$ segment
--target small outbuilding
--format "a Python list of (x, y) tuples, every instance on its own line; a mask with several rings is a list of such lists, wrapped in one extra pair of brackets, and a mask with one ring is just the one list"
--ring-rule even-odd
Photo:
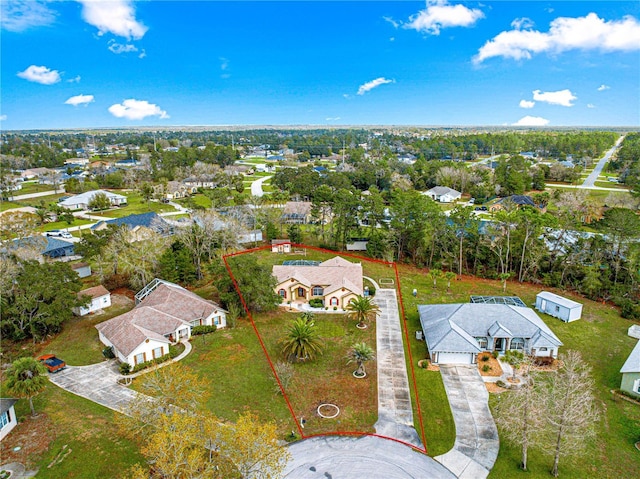
[(620, 389), (622, 391), (640, 399), (640, 342), (639, 340), (627, 359), (620, 371), (622, 373), (622, 377)]
[(282, 239), (273, 239), (271, 242), (271, 249), (273, 253), (291, 253), (291, 244), (290, 240)]
[(85, 262), (80, 262), (82, 263), (75, 263), (71, 265), (72, 270), (73, 270), (77, 273), (80, 278), (90, 277), (92, 273), (90, 264)]
[(78, 297), (89, 296), (91, 299), (88, 305), (73, 308), (73, 312), (78, 316), (83, 316), (111, 306), (111, 300), (110, 293), (104, 286), (101, 285), (83, 290), (78, 293)]
[(536, 297), (536, 301), (535, 308), (539, 311), (549, 315), (560, 319), (565, 322), (570, 322), (581, 318), (582, 310), (582, 304), (547, 291), (541, 291)]
[(16, 399), (4, 398), (0, 398), (0, 441), (4, 439), (18, 423), (17, 422), (17, 417), (15, 412), (14, 405), (17, 401)]

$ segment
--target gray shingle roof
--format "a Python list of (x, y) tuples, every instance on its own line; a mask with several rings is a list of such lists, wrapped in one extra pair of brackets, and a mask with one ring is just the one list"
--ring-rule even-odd
[(620, 371), (622, 373), (636, 373), (640, 372), (640, 340), (638, 342), (628, 357)]
[(542, 291), (536, 296), (554, 303), (571, 309), (572, 308), (579, 307), (582, 305), (579, 303), (569, 299), (550, 292)]
[(458, 303), (456, 304), (419, 305), (418, 310), (425, 337), (430, 351), (461, 352), (479, 352), (470, 347), (461, 350), (460, 338), (464, 338), (468, 342), (473, 341), (473, 345), (477, 348), (476, 337), (487, 337), (496, 334), (500, 337), (520, 337), (533, 340), (532, 346), (539, 347), (557, 347), (563, 344), (532, 309), (507, 305), (491, 304)]

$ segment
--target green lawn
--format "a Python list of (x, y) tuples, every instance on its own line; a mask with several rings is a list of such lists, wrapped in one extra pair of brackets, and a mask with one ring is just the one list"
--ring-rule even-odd
[[(114, 425), (114, 412), (93, 402), (67, 392), (50, 383), (44, 392), (37, 396), (34, 400), (36, 411), (43, 414), (35, 421), (46, 421), (43, 433), (53, 440), (46, 450), (28, 457), (25, 465), (29, 468), (39, 468), (38, 479), (57, 479), (62, 477), (82, 479), (87, 478), (105, 478), (122, 477), (123, 473), (134, 464), (144, 461), (137, 444), (122, 436)], [(29, 414), (27, 400), (20, 400), (15, 407), (20, 422)], [(3, 447), (26, 446), (15, 442), (18, 437), (19, 425), (17, 429), (3, 440)], [(58, 463), (48, 467), (65, 447), (71, 452)]]
[[(15, 196), (22, 195), (36, 193), (47, 191), (53, 191), (54, 188), (53, 185), (47, 184), (40, 184), (37, 182), (23, 182), (21, 190), (14, 192)], [(60, 184), (57, 189), (59, 190), (61, 189)]]
[(193, 195), (189, 198), (185, 199), (176, 200), (177, 203), (183, 206), (188, 208), (193, 207), (201, 207), (205, 209), (210, 209), (212, 205), (211, 199), (205, 195), (200, 193), (198, 193)]
[(129, 306), (112, 306), (100, 314), (93, 314), (80, 317), (75, 317), (64, 323), (62, 332), (53, 339), (41, 350), (39, 354), (54, 354), (63, 359), (70, 365), (79, 366), (92, 364), (104, 360), (102, 353), (104, 347), (98, 338), (98, 332), (95, 325), (124, 313), (133, 308), (133, 303)]
[(139, 214), (152, 211), (158, 213), (175, 211), (174, 207), (170, 205), (155, 201), (146, 202), (138, 192), (129, 192), (124, 193), (127, 197), (127, 206), (114, 209), (103, 212), (91, 212), (92, 215), (102, 216), (110, 218), (118, 218), (134, 214)]
[(74, 217), (74, 221), (70, 224), (65, 221), (60, 221), (47, 223), (38, 227), (38, 231), (42, 232), (49, 231), (56, 229), (66, 230), (67, 228), (79, 226), (87, 224), (95, 223), (95, 220), (88, 220), (80, 218)]
[(64, 193), (59, 193), (57, 194), (49, 195), (45, 196), (32, 198), (28, 199), (24, 199), (14, 203), (19, 206), (29, 206), (38, 207), (42, 205), (48, 205), (51, 203), (56, 203), (58, 199), (64, 196), (69, 196)]

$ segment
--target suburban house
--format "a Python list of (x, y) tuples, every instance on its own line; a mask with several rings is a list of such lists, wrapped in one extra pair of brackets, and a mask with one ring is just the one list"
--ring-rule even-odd
[(165, 185), (158, 185), (155, 187), (156, 193), (160, 195), (164, 198), (170, 200), (179, 199), (187, 197), (192, 194), (197, 192), (197, 186), (189, 186), (181, 182), (175, 181), (170, 181)]
[(33, 236), (25, 238), (13, 239), (4, 252), (9, 253), (16, 252), (20, 257), (19, 250), (29, 250), (36, 254), (40, 254), (44, 257), (54, 259), (75, 256), (74, 243), (62, 240), (54, 237), (44, 236)]
[(105, 194), (110, 201), (112, 206), (122, 206), (127, 204), (127, 197), (125, 196), (114, 193), (104, 190), (93, 190), (69, 197), (59, 202), (58, 205), (71, 210), (89, 210), (89, 204), (96, 194), (102, 193)]
[(71, 158), (64, 161), (65, 166), (66, 165), (73, 166), (86, 166), (89, 164), (89, 160), (86, 158), (82, 158), (76, 157), (78, 158)]
[(427, 191), (422, 193), (436, 201), (444, 203), (449, 203), (457, 200), (461, 198), (461, 192), (445, 186), (436, 186)]
[(73, 270), (77, 273), (80, 278), (90, 277), (92, 273), (90, 264), (85, 262), (80, 262), (82, 263), (76, 263), (71, 265), (72, 270)]
[(512, 195), (508, 197), (501, 198), (489, 207), (490, 212), (497, 211), (504, 208), (506, 204), (511, 204), (518, 208), (525, 206), (529, 206), (535, 208), (539, 208), (541, 212), (546, 212), (546, 206), (541, 206), (537, 205), (532, 198), (526, 195)]
[(418, 310), (431, 361), (436, 364), (473, 364), (477, 362), (477, 355), (485, 351), (504, 353), (509, 350), (519, 350), (536, 357), (557, 357), (558, 348), (563, 344), (535, 312), (530, 308), (505, 304), (469, 303), (419, 305)]
[(84, 316), (93, 312), (107, 308), (111, 306), (111, 298), (110, 293), (104, 286), (100, 285), (98, 286), (82, 290), (77, 294), (79, 299), (86, 295), (90, 298), (90, 302), (86, 306), (82, 306), (73, 308), (73, 312), (78, 316)]
[(155, 212), (146, 212), (148, 213), (135, 214), (99, 222), (90, 227), (92, 231), (100, 231), (109, 227), (110, 225), (119, 227), (123, 226), (127, 228), (130, 234), (130, 242), (141, 241), (149, 238), (154, 232), (163, 235), (167, 235), (171, 233), (173, 229), (171, 225)]
[(169, 345), (190, 337), (192, 327), (200, 325), (215, 325), (219, 328), (226, 327), (226, 311), (214, 302), (205, 299), (175, 284), (159, 279), (155, 279), (136, 295), (137, 304), (131, 311), (96, 325), (100, 341), (108, 347), (112, 347), (115, 355), (120, 361), (128, 363), (132, 366), (169, 354)]
[(631, 353), (622, 367), (620, 371), (622, 374), (622, 379), (620, 389), (625, 392), (639, 399), (640, 399), (640, 341), (638, 341)]
[(4, 398), (0, 398), (0, 441), (4, 439), (17, 425), (17, 417), (15, 412), (14, 405), (17, 401), (16, 399)]
[(289, 224), (306, 224), (310, 222), (311, 218), (311, 214), (312, 202), (286, 202), (282, 216), (283, 222)]
[(217, 187), (219, 183), (216, 175), (211, 174), (209, 175), (204, 175), (197, 177), (190, 177), (183, 180), (184, 185), (189, 188), (205, 188), (212, 189)]
[(284, 239), (275, 239), (271, 241), (271, 251), (274, 253), (291, 253), (291, 244), (290, 240)]
[(547, 291), (541, 291), (536, 297), (535, 308), (541, 312), (560, 319), (565, 322), (570, 322), (581, 318), (582, 310), (582, 304)]
[(298, 261), (291, 261), (295, 264), (273, 265), (273, 273), (277, 281), (275, 292), (281, 296), (283, 305), (290, 301), (305, 303), (312, 299), (319, 299), (323, 301), (325, 307), (337, 307), (344, 310), (351, 300), (363, 294), (363, 275), (361, 263), (353, 263), (337, 256), (324, 262)]

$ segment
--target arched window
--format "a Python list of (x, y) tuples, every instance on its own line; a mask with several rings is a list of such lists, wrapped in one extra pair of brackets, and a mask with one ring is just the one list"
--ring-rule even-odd
[(323, 288), (319, 286), (314, 286), (312, 290), (312, 295), (315, 296), (323, 296), (324, 294)]
[(482, 349), (487, 349), (488, 345), (488, 341), (486, 337), (477, 337), (475, 338), (478, 343), (478, 346)]
[(334, 297), (333, 296), (330, 300), (330, 305), (333, 306), (337, 306), (338, 304), (338, 298)]
[(510, 349), (512, 350), (516, 350), (520, 351), (524, 350), (525, 342), (523, 338), (513, 338), (511, 341), (510, 345)]
[(286, 299), (287, 296), (286, 291), (287, 290), (281, 289), (278, 292), (278, 293), (281, 297)]

